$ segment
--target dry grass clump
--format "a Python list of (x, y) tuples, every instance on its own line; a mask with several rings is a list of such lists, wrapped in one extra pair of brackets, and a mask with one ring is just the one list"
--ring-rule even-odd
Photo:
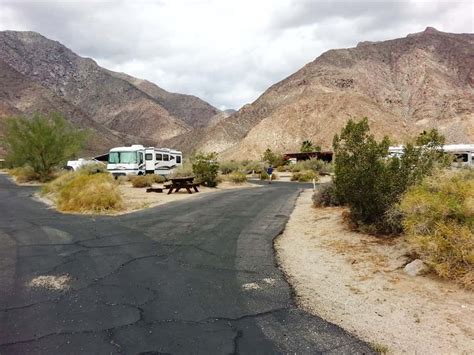
[(140, 176), (135, 176), (131, 178), (132, 187), (137, 188), (151, 187), (153, 182), (151, 176), (146, 175), (142, 175)]
[(319, 177), (317, 173), (315, 171), (311, 170), (303, 170), (305, 171), (296, 172), (292, 173), (291, 181), (306, 182), (312, 181), (314, 178), (317, 182), (319, 178)]
[(247, 180), (246, 174), (242, 172), (238, 171), (235, 171), (227, 175), (228, 180), (232, 182), (232, 183), (241, 184), (246, 182)]
[(92, 174), (68, 172), (60, 176), (50, 183), (44, 186), (43, 193), (48, 193), (53, 195), (59, 210), (71, 212), (108, 212), (122, 209), (122, 198), (117, 188), (117, 184), (109, 173), (102, 173)]
[(186, 163), (181, 166), (178, 167), (173, 170), (169, 177), (172, 178), (183, 177), (187, 177), (194, 176), (192, 165), (190, 163)]
[(38, 181), (40, 180), (40, 176), (34, 170), (34, 169), (29, 166), (22, 166), (24, 167), (20, 167), (14, 168), (9, 170), (9, 172), (15, 179), (18, 183), (25, 183), (34, 181)]
[(314, 207), (322, 207), (337, 206), (341, 205), (341, 203), (336, 195), (335, 188), (333, 182), (329, 182), (320, 186), (313, 195), (312, 199)]
[(469, 288), (474, 288), (474, 171), (464, 170), (455, 172), (446, 172), (426, 180), (418, 186), (412, 187), (404, 196), (400, 204), (400, 208), (403, 214), (403, 226), (409, 241), (423, 260), (441, 277), (455, 280)]

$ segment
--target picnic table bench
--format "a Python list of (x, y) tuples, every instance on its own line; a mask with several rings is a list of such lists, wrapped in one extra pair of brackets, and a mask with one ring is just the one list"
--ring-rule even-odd
[(174, 192), (178, 192), (180, 189), (184, 188), (189, 192), (187, 193), (192, 194), (191, 188), (192, 189), (196, 192), (199, 192), (198, 188), (199, 184), (193, 182), (194, 178), (194, 176), (189, 176), (191, 177), (182, 177), (172, 178), (170, 179), (170, 183), (166, 185), (166, 188), (169, 188), (168, 194), (170, 194), (174, 191)]

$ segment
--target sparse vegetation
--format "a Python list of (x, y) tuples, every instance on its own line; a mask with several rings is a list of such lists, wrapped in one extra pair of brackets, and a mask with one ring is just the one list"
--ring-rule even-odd
[(295, 172), (292, 174), (291, 181), (305, 182), (309, 182), (313, 180), (314, 179), (317, 181), (319, 178), (318, 174), (316, 173), (312, 170), (302, 170), (304, 171), (296, 172)]
[(387, 137), (378, 143), (371, 134), (366, 117), (359, 122), (349, 121), (340, 134), (334, 137), (335, 167), (335, 185), (337, 197), (345, 202), (350, 208), (352, 221), (358, 226), (363, 227), (372, 226), (370, 228), (380, 233), (393, 234), (400, 232), (401, 226), (393, 223), (397, 220), (392, 218), (388, 222), (386, 216), (394, 217), (389, 212), (396, 205), (407, 188), (414, 185), (430, 174), (436, 166), (441, 166), (445, 163), (441, 149), (445, 139), (434, 130), (419, 136), (415, 144), (407, 144), (404, 153), (401, 158), (388, 158), (389, 141)]
[(218, 180), (219, 164), (217, 161), (217, 153), (198, 153), (194, 158), (192, 165), (192, 169), (196, 177), (197, 182), (202, 184), (208, 187), (214, 187), (218, 185)]
[(153, 182), (153, 177), (149, 175), (142, 175), (140, 176), (135, 176), (131, 178), (132, 187), (137, 188), (151, 187)]
[(6, 120), (6, 130), (4, 140), (7, 152), (6, 161), (9, 166), (16, 167), (29, 166), (37, 175), (40, 181), (46, 181), (50, 179), (54, 168), (64, 163), (78, 153), (84, 143), (86, 136), (85, 132), (76, 129), (59, 114), (50, 114), (48, 117), (41, 114), (35, 114), (32, 118), (20, 117), (13, 117)]
[(187, 177), (194, 176), (192, 164), (189, 162), (185, 162), (182, 166), (178, 166), (180, 167), (174, 169), (173, 171), (169, 176), (170, 178), (181, 177)]
[(52, 194), (59, 210), (73, 212), (108, 212), (122, 209), (122, 199), (117, 188), (117, 184), (109, 173), (102, 173), (90, 174), (78, 172), (69, 172), (60, 176), (53, 181), (45, 185), (42, 192)]
[(220, 162), (220, 166), (219, 167), (222, 174), (225, 175), (241, 170), (242, 170), (243, 166), (243, 164), (239, 164), (238, 162), (234, 161), (223, 161), (225, 162)]
[(260, 173), (260, 177), (259, 175), (260, 180), (269, 180), (269, 175), (266, 170), (263, 169)]
[(234, 182), (232, 183), (240, 184), (246, 182), (247, 180), (246, 174), (242, 172), (237, 171), (230, 173), (228, 176), (229, 181)]
[(474, 288), (474, 170), (461, 170), (441, 173), (435, 176), (425, 179), (422, 184), (410, 188), (404, 196), (400, 204), (400, 208), (403, 214), (403, 225), (409, 241), (414, 247), (419, 256), (441, 277), (454, 280), (469, 288)]
[(18, 183), (25, 183), (34, 181), (38, 181), (40, 178), (39, 174), (34, 171), (34, 169), (27, 165), (26, 166), (14, 168), (9, 170), (10, 175), (12, 175)]
[(319, 187), (313, 195), (312, 200), (313, 198), (313, 203), (315, 207), (321, 207), (338, 206), (341, 204), (336, 194), (334, 184), (331, 182), (319, 186)]
[(384, 355), (389, 353), (389, 349), (386, 345), (378, 343), (372, 343), (371, 345), (373, 349), (377, 354)]
[(296, 172), (300, 172), (306, 170), (311, 170), (318, 173), (321, 171), (329, 171), (330, 169), (329, 164), (321, 160), (314, 158), (313, 158), (306, 160), (297, 162), (297, 163), (289, 165), (289, 170), (294, 173)]
[(262, 162), (266, 162), (274, 167), (277, 167), (285, 164), (285, 161), (282, 155), (274, 153), (270, 148), (267, 148), (265, 152), (263, 153), (262, 158)]

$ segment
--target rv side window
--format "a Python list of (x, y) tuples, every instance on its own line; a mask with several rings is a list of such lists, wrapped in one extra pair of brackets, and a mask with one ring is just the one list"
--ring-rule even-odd
[(174, 156), (170, 155), (170, 160), (174, 160), (176, 158)]
[(156, 160), (158, 161), (162, 161), (163, 159), (163, 155), (161, 153), (157, 153), (156, 156)]
[(140, 152), (139, 155), (139, 164), (142, 164), (143, 162), (143, 153)]
[(468, 154), (455, 154), (455, 161), (458, 162), (468, 162)]
[[(181, 156), (176, 156), (176, 163), (180, 164), (181, 162)], [(474, 160), (474, 157), (473, 158)]]
[(148, 161), (153, 159), (153, 155), (152, 153), (149, 153), (145, 154), (145, 160), (146, 160)]
[(169, 161), (169, 155), (167, 154), (163, 154), (163, 160), (165, 161)]

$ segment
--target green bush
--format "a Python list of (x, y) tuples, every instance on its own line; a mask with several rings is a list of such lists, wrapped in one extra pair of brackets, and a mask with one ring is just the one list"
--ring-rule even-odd
[(356, 225), (363, 226), (372, 225), (378, 232), (389, 234), (397, 228), (393, 226), (394, 218), (387, 224), (386, 218), (389, 214), (390, 209), (398, 202), (407, 188), (419, 182), (424, 176), (429, 175), (438, 164), (442, 164), (440, 150), (445, 139), (434, 131), (420, 135), (415, 144), (407, 144), (403, 154), (401, 158), (388, 158), (389, 139), (385, 137), (380, 143), (370, 133), (367, 117), (359, 122), (349, 121), (340, 134), (335, 136), (333, 144), (335, 155), (335, 176), (334, 181), (337, 197), (349, 205), (352, 220)]
[(314, 207), (322, 207), (337, 206), (341, 205), (341, 204), (336, 194), (334, 184), (331, 182), (324, 184), (320, 185), (313, 195), (312, 199)]
[(400, 208), (403, 215), (403, 226), (409, 242), (424, 261), (441, 277), (455, 280), (467, 287), (474, 288), (474, 171), (462, 170), (455, 172), (447, 172), (425, 179), (422, 184), (410, 188), (405, 194), (400, 204)]
[(289, 170), (292, 172), (298, 172), (306, 170), (311, 170), (315, 172), (319, 172), (323, 170), (323, 168), (328, 164), (323, 161), (315, 158), (311, 158), (311, 159), (300, 161), (296, 163), (289, 166)]
[(219, 168), (222, 174), (225, 175), (229, 174), (233, 172), (239, 171), (241, 167), (239, 163), (234, 161), (223, 161), (225, 162), (221, 162)]
[(99, 212), (120, 210), (122, 207), (122, 199), (117, 187), (117, 184), (110, 174), (103, 173), (91, 174), (92, 175), (69, 172), (60, 176), (48, 184), (44, 186), (43, 192), (53, 194), (59, 210), (63, 211), (78, 212)]
[(210, 153), (206, 154), (202, 153), (198, 153), (194, 158), (192, 165), (192, 168), (196, 178), (197, 182), (206, 186), (210, 187), (214, 187), (218, 185), (218, 180), (219, 164), (217, 161), (217, 153)]
[(291, 179), (291, 181), (305, 182), (309, 182), (313, 180), (314, 179), (317, 181), (319, 178), (318, 174), (316, 173), (312, 170), (303, 170), (305, 171), (295, 172), (293, 173)]
[(262, 156), (262, 162), (266, 162), (276, 168), (277, 167), (285, 164), (285, 160), (283, 156), (283, 155), (278, 154), (274, 153), (271, 149), (268, 148), (264, 153)]
[(86, 138), (85, 132), (76, 129), (59, 114), (50, 114), (48, 117), (41, 114), (36, 114), (31, 118), (19, 117), (7, 118), (5, 126), (4, 142), (7, 152), (6, 161), (8, 165), (15, 167), (27, 165), (31, 167), (35, 173), (37, 173), (41, 181), (46, 181), (51, 178), (51, 174), (54, 168), (65, 163), (69, 159), (75, 156), (81, 148)]
[(251, 174), (255, 173), (256, 174), (260, 174), (264, 169), (264, 164), (263, 162), (253, 161), (248, 161), (243, 164), (243, 168), (246, 173)]
[(10, 174), (15, 177), (15, 180), (19, 183), (24, 183), (41, 180), (40, 179), (40, 177), (38, 173), (34, 171), (34, 169), (29, 166), (22, 166), (24, 167), (19, 167), (8, 170)]
[(131, 179), (132, 186), (135, 188), (138, 188), (151, 187), (153, 182), (153, 177), (149, 175), (143, 175), (139, 176), (133, 176)]
[(269, 180), (269, 174), (265, 171), (267, 170), (262, 170), (260, 173), (260, 180)]
[(247, 178), (245, 173), (236, 171), (229, 174), (228, 177), (229, 181), (233, 182), (234, 183), (239, 184), (243, 183), (247, 181)]

